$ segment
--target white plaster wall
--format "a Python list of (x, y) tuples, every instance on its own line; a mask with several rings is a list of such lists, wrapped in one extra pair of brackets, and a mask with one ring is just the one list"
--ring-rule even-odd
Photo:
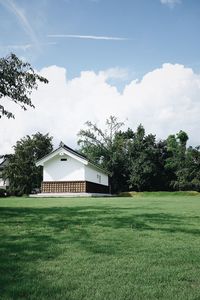
[(1, 177), (0, 180), (0, 188), (6, 188), (6, 185), (7, 187), (9, 183), (8, 180), (4, 181)]
[(93, 167), (90, 165), (85, 165), (85, 177), (86, 179), (84, 180), (88, 181), (104, 185), (108, 186), (108, 175), (107, 175), (103, 173), (99, 170), (94, 167)]
[[(58, 156), (56, 156), (45, 163), (44, 162), (43, 173), (43, 181), (70, 181), (81, 180), (85, 180), (84, 171), (84, 165), (78, 161), (66, 155), (64, 156), (56, 155)], [(61, 158), (67, 158), (67, 161), (61, 161)]]
[(1, 177), (0, 179), (0, 187), (3, 187), (4, 185), (4, 181)]

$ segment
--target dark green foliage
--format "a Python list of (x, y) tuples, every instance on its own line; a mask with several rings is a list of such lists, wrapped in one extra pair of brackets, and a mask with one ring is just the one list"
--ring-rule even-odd
[[(38, 82), (48, 83), (48, 80), (41, 76), (37, 75), (31, 67), (30, 64), (22, 61), (14, 54), (10, 54), (9, 56), (0, 59), (0, 99), (6, 97), (10, 100), (21, 106), (22, 109), (26, 110), (27, 106), (34, 107), (31, 101), (30, 95), (33, 89), (37, 89)], [(9, 118), (14, 118), (13, 113), (5, 109), (5, 108), (0, 102), (0, 119), (4, 115)]]
[(15, 153), (9, 156), (9, 161), (5, 168), (3, 172), (3, 176), (5, 179), (9, 179), (9, 191), (13, 194), (18, 195), (29, 194), (34, 188), (39, 188), (42, 180), (42, 171), (41, 167), (36, 167), (35, 162), (41, 158), (45, 155), (52, 151), (52, 138), (48, 134), (44, 135), (39, 132), (31, 136), (27, 136), (18, 141), (14, 147)]
[(171, 175), (170, 185), (173, 189), (178, 190), (199, 190), (200, 184), (200, 156), (199, 147), (195, 148), (189, 147), (187, 150), (186, 144), (188, 139), (188, 135), (184, 131), (180, 131), (177, 135), (170, 135), (167, 140), (167, 144), (168, 156), (165, 163), (165, 166), (167, 170), (171, 171), (172, 177)]
[(145, 131), (142, 125), (139, 125), (133, 139), (129, 144), (129, 150), (130, 162), (129, 166), (130, 174), (129, 182), (130, 186), (130, 189), (139, 191), (146, 190), (156, 190), (157, 181), (160, 176), (162, 172), (160, 172), (162, 168), (161, 163), (159, 160), (160, 151), (156, 143), (155, 136), (151, 134), (146, 136), (145, 135)]
[(181, 190), (195, 190), (200, 191), (200, 154), (199, 147), (193, 148), (194, 147), (189, 147), (185, 152), (184, 159), (181, 165), (181, 168), (178, 169), (176, 173), (177, 177), (177, 181), (174, 183), (176, 184), (178, 189)]
[(6, 197), (7, 195), (6, 190), (1, 188), (0, 189), (0, 199), (2, 197)]
[(79, 132), (79, 140), (78, 142), (81, 147), (81, 152), (110, 172), (110, 181), (112, 189), (112, 193), (116, 193), (130, 190), (141, 191), (186, 190), (200, 190), (200, 147), (193, 148), (191, 147), (187, 148), (188, 134), (181, 130), (177, 135), (170, 135), (167, 140), (157, 141), (155, 135), (151, 134), (146, 135), (144, 127), (140, 124), (135, 132), (130, 128), (125, 131), (120, 130), (123, 124), (119, 122), (116, 118), (111, 116), (106, 122), (106, 129), (103, 131), (95, 124), (88, 122), (86, 124), (88, 128)]

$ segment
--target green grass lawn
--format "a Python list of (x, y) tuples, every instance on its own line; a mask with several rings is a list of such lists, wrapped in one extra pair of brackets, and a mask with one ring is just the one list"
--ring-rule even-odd
[(0, 299), (49, 299), (89, 300), (170, 299), (200, 299), (200, 196), (189, 196), (167, 195), (163, 198), (162, 194), (144, 196), (128, 198), (97, 198), (51, 199), (12, 198), (0, 199)]

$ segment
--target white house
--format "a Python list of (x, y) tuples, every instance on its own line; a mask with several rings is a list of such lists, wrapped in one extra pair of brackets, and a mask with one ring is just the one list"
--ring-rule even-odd
[(100, 168), (100, 167), (92, 163), (84, 156), (67, 146), (61, 142), (60, 147), (39, 160), (36, 164), (38, 166), (43, 166), (43, 180), (41, 188), (42, 193), (96, 193), (109, 194), (109, 182), (108, 173)]
[(4, 180), (2, 177), (2, 172), (5, 166), (8, 162), (7, 157), (6, 155), (2, 155), (1, 157), (0, 155), (0, 189), (5, 189), (7, 188), (9, 184), (8, 180)]

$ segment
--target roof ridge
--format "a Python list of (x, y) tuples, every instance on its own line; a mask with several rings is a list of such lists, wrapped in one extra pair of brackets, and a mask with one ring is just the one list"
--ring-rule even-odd
[(86, 155), (82, 154), (75, 150), (71, 148), (65, 144), (61, 141), (60, 143), (60, 147), (61, 147), (75, 154), (76, 155), (77, 155), (85, 159), (91, 164), (97, 168), (103, 171), (104, 172), (109, 173), (108, 171), (101, 167), (102, 166), (97, 163), (89, 159), (88, 158)]
[(71, 148), (62, 142), (60, 143), (60, 147), (61, 147), (79, 156), (83, 158), (88, 160), (87, 156), (83, 154), (82, 154), (79, 152)]

